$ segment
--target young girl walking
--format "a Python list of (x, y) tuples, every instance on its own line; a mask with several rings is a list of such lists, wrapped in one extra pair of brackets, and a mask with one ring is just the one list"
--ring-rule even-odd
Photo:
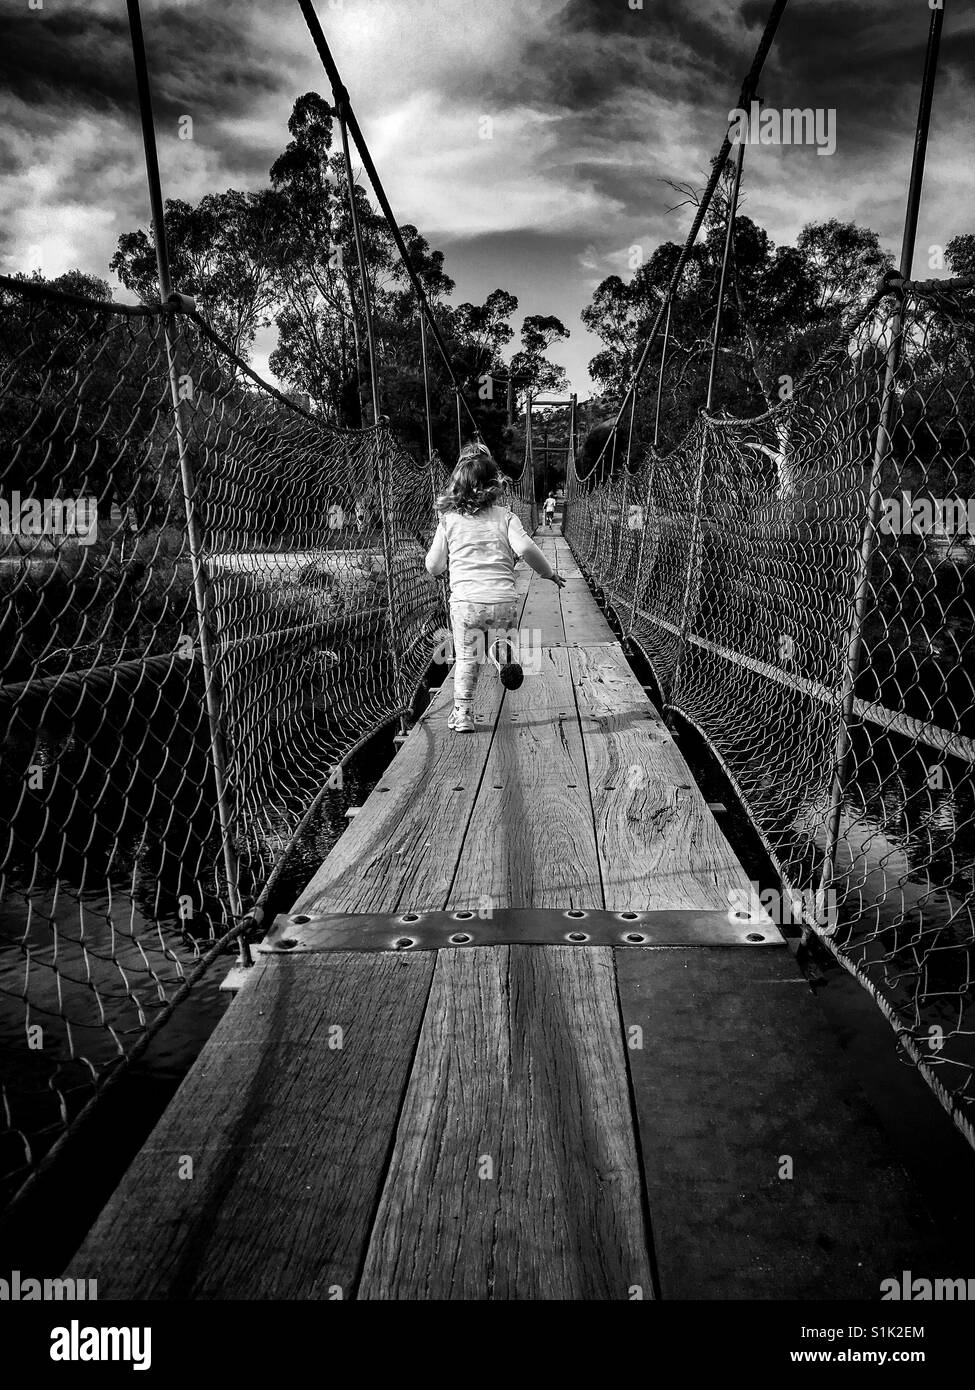
[(441, 575), (450, 566), (450, 609), (455, 659), (453, 711), (447, 723), (458, 733), (474, 730), (473, 703), (481, 645), (489, 631), (507, 631), (516, 625), (517, 597), (514, 576), (516, 558), (521, 558), (542, 577), (561, 587), (565, 584), (527, 534), (516, 515), (500, 503), (503, 485), (495, 462), (486, 446), (474, 442), (463, 447), (445, 493), (436, 501), (440, 519), (425, 562), (430, 574)]

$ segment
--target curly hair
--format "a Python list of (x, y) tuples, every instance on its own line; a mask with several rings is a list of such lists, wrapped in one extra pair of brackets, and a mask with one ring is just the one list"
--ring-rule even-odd
[(483, 443), (475, 442), (463, 446), (446, 491), (437, 500), (437, 508), (439, 512), (456, 511), (464, 515), (475, 515), (497, 503), (503, 493), (504, 481), (490, 452)]

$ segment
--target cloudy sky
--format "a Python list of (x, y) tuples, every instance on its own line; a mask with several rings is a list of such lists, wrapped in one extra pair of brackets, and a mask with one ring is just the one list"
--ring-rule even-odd
[[(557, 313), (573, 335), (557, 354), (581, 396), (589, 387), (586, 364), (599, 345), (580, 324), (579, 312), (606, 274), (628, 274), (629, 248), (684, 238), (690, 217), (663, 180), (703, 182), (768, 14), (769, 0), (642, 0), (552, 0), (317, 0), (318, 10), (395, 212), (444, 250), (460, 303), (502, 287), (518, 296), (520, 313)], [(146, 193), (124, 0), (1, 0), (5, 41), (0, 47), (0, 263), (4, 272), (39, 269), (49, 277), (76, 266), (104, 277), (119, 232), (147, 223)], [(929, 15), (929, 0), (791, 0), (759, 90), (767, 106), (835, 109), (836, 152), (822, 157), (814, 147), (750, 146), (746, 159), (746, 210), (779, 242), (791, 240), (806, 221), (835, 216), (873, 227), (892, 251), (898, 248)], [(328, 87), (295, 0), (143, 0), (165, 194), (192, 202), (208, 191), (260, 187), (287, 138), (286, 123), (295, 96)], [(975, 229), (972, 177), (975, 7), (948, 0), (914, 274), (928, 276), (928, 248)], [(194, 140), (177, 139), (179, 117), (193, 117)], [(264, 367), (273, 339), (259, 341), (255, 364)]]

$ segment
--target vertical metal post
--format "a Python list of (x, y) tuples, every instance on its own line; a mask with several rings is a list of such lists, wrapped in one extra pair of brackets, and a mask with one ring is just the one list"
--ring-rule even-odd
[[(863, 628), (870, 597), (870, 574), (879, 518), (883, 506), (882, 471), (891, 448), (891, 423), (896, 396), (895, 381), (903, 350), (904, 292), (902, 287), (891, 320), (891, 340), (887, 351), (880, 415), (872, 458), (868, 497), (858, 554), (858, 564), (851, 618), (845, 643), (844, 669), (840, 692), (840, 719), (835, 742), (831, 794), (823, 864), (817, 892), (817, 914), (822, 920), (828, 891), (835, 876), (847, 768), (851, 747), (851, 728), (855, 698), (855, 685), (863, 649)], [(932, 10), (924, 63), (899, 267), (902, 280), (911, 279), (925, 160), (944, 11), (940, 8)]]
[[(733, 187), (728, 206), (725, 240), (719, 281), (718, 294), (713, 333), (706, 402), (705, 409), (710, 412), (712, 406), (716, 367), (723, 313), (723, 303), (739, 196), (744, 154), (744, 139), (739, 139), (733, 179)], [(748, 126), (746, 122), (746, 139)]]
[[(671, 691), (676, 689), (691, 623), (691, 606), (698, 564), (701, 523), (700, 512), (703, 493), (708, 424), (705, 417), (702, 421), (702, 441), (696, 485), (687, 571), (681, 610), (679, 644)], [(733, 184), (727, 211), (726, 228), (713, 331), (705, 414), (712, 409), (715, 378), (723, 314), (723, 305), (740, 189), (744, 152), (744, 139), (739, 139), (733, 177)]]
[(577, 393), (572, 393), (570, 404), (569, 429), (569, 437), (566, 464), (566, 470), (562, 509), (562, 533), (564, 537), (568, 535), (570, 480), (575, 478), (575, 457), (577, 446), (577, 414), (578, 408)]
[(625, 635), (629, 636), (634, 629), (645, 548), (645, 543), (650, 511), (650, 502), (655, 469), (657, 460), (655, 446), (650, 457), (647, 480), (641, 519), (641, 534), (639, 544), (636, 568), (634, 578), (634, 590), (630, 621)]
[(434, 452), (432, 426), (432, 416), (426, 340), (425, 322), (422, 307), (419, 316), (421, 352), (421, 359), (424, 393), (426, 428), (428, 459), (431, 470), (431, 478), (433, 478), (433, 466)]
[(463, 449), (462, 419), (461, 408), (461, 397), (459, 388), (455, 388), (456, 419), (458, 442), (458, 453)]
[(630, 471), (637, 391), (633, 390), (625, 458), (618, 538), (615, 560), (613, 564), (612, 577), (615, 593), (619, 593), (618, 587), (622, 577), (621, 573), (623, 560), (624, 537), (629, 529), (628, 516), (631, 476)]
[[(391, 473), (389, 467), (384, 467), (389, 437), (387, 429), (376, 427), (376, 473), (378, 486), (384, 558), (385, 585), (387, 594), (387, 619), (390, 637), (390, 652), (393, 671), (394, 697), (401, 705), (405, 699), (405, 691), (402, 686), (402, 676), (398, 643), (397, 618), (392, 569), (393, 546), (386, 492)], [(406, 733), (405, 716), (401, 711), (399, 716), (401, 733)]]
[[(432, 505), (436, 513), (437, 489), (434, 467), (434, 454), (430, 390), (424, 314), (421, 305), (419, 315), (422, 371), (423, 378), (429, 475), (430, 474)], [(449, 605), (445, 578), (441, 576), (438, 582), (445, 616), (445, 622), (449, 621)]]
[(374, 426), (379, 424), (379, 399), (377, 369), (368, 278), (360, 224), (356, 205), (347, 128), (345, 104), (341, 103), (338, 108), (341, 138), (346, 170), (346, 179), (352, 225), (358, 265), (363, 306), (363, 316), (366, 335)]
[(667, 304), (665, 325), (658, 379), (658, 384), (656, 398), (653, 446), (654, 450), (658, 449), (659, 437), (659, 431), (664, 373), (669, 340), (671, 318), (672, 298), (668, 297)]
[(533, 433), (532, 396), (530, 388), (526, 392), (526, 414), (525, 463), (523, 471), (524, 485), (528, 490), (526, 498), (530, 507), (530, 529), (533, 533), (537, 526), (537, 507), (535, 493), (534, 462), (533, 449)]
[(544, 474), (546, 478), (546, 482), (545, 486), (547, 486), (547, 477), (549, 469), (549, 414), (547, 410), (543, 418), (544, 429), (543, 434), (543, 451), (544, 457), (543, 464)]
[[(196, 510), (196, 482), (187, 442), (177, 362), (177, 343), (172, 310), (164, 307), (163, 320), (167, 362), (188, 539), (210, 741), (211, 761), (214, 777), (228, 899), (232, 918), (239, 922), (243, 916), (239, 887), (240, 868), (232, 838), (233, 825), (221, 720), (221, 703), (210, 621), (210, 604), (200, 525)], [(164, 306), (169, 304), (172, 290), (147, 59), (139, 5), (139, 0), (126, 0), (137, 88), (160, 293)], [(243, 967), (253, 964), (248, 942), (241, 936), (239, 943), (239, 962)]]
[(688, 563), (681, 609), (677, 656), (668, 696), (676, 690), (678, 679), (686, 648), (691, 621), (691, 607), (697, 563), (700, 531), (700, 516), (703, 493), (708, 427), (707, 418), (701, 415), (702, 436), (693, 507)]

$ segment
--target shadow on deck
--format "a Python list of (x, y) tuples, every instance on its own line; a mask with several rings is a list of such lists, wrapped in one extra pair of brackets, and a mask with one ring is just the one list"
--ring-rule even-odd
[[(776, 929), (765, 920), (731, 921), (728, 904), (749, 882), (658, 714), (635, 678), (561, 538), (548, 539), (567, 587), (523, 576), (522, 629), (538, 630), (539, 668), (514, 695), (482, 673), (473, 736), (448, 731), (449, 679), (354, 821), (262, 952), (236, 999), (75, 1258), (70, 1272), (98, 1280), (100, 1297), (170, 1299), (758, 1299), (879, 1298), (881, 1280), (904, 1269), (944, 1274), (943, 1251), (921, 1200), (893, 1156), (820, 1008)], [(320, 914), (371, 914), (381, 949), (335, 949)], [(537, 944), (567, 909), (592, 915), (563, 919), (560, 944)], [(472, 938), (434, 948), (420, 938), (437, 930)], [(588, 941), (569, 945), (567, 932), (588, 927)], [(623, 944), (635, 930), (657, 944)]]

